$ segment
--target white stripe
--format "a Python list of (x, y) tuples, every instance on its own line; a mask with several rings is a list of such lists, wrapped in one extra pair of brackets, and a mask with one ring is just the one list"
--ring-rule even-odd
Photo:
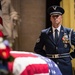
[(31, 52), (20, 51), (10, 51), (10, 53), (19, 54), (35, 54)]
[(25, 69), (29, 64), (47, 64), (45, 61), (40, 58), (36, 57), (38, 58), (30, 57), (19, 57), (15, 59), (13, 66), (13, 74), (16, 75), (20, 75)]

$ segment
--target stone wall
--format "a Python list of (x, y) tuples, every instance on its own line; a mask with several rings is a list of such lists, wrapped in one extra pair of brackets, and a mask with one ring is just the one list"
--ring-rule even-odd
[(18, 27), (19, 30), (18, 31), (19, 37), (17, 39), (16, 44), (15, 42), (16, 50), (33, 51), (34, 47), (35, 44), (38, 37), (39, 36), (42, 29), (45, 28), (46, 18), (46, 0), (12, 0), (13, 4), (15, 8), (19, 13), (22, 21), (21, 22), (21, 23)]

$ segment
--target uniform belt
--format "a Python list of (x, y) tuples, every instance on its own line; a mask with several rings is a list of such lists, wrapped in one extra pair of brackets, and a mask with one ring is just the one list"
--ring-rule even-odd
[(62, 54), (47, 54), (47, 57), (50, 58), (59, 58), (70, 57), (70, 53), (64, 53)]

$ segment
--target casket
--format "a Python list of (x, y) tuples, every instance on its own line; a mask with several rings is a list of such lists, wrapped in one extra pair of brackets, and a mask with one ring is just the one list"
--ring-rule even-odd
[(30, 52), (18, 51), (12, 51), (10, 52), (13, 57), (15, 58), (13, 62), (9, 62), (8, 65), (9, 71), (13, 73), (13, 75), (62, 75), (57, 65), (50, 59), (46, 57), (41, 56), (41, 55)]

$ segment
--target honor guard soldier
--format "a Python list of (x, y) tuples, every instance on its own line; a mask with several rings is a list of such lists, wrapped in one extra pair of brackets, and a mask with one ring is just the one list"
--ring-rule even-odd
[(35, 52), (44, 56), (48, 57), (54, 61), (58, 66), (60, 69), (62, 73), (62, 75), (73, 75), (72, 72), (72, 65), (71, 60), (72, 56), (75, 57), (75, 51), (71, 53), (70, 54), (71, 46), (71, 45), (75, 45), (75, 32), (69, 28), (67, 28), (63, 27), (62, 22), (62, 15), (63, 15), (65, 11), (62, 7), (54, 5), (50, 7), (49, 6), (48, 12), (50, 16), (50, 20), (52, 23), (52, 25), (50, 25), (51, 27), (42, 30), (38, 40), (37, 41), (35, 46), (34, 49)]

